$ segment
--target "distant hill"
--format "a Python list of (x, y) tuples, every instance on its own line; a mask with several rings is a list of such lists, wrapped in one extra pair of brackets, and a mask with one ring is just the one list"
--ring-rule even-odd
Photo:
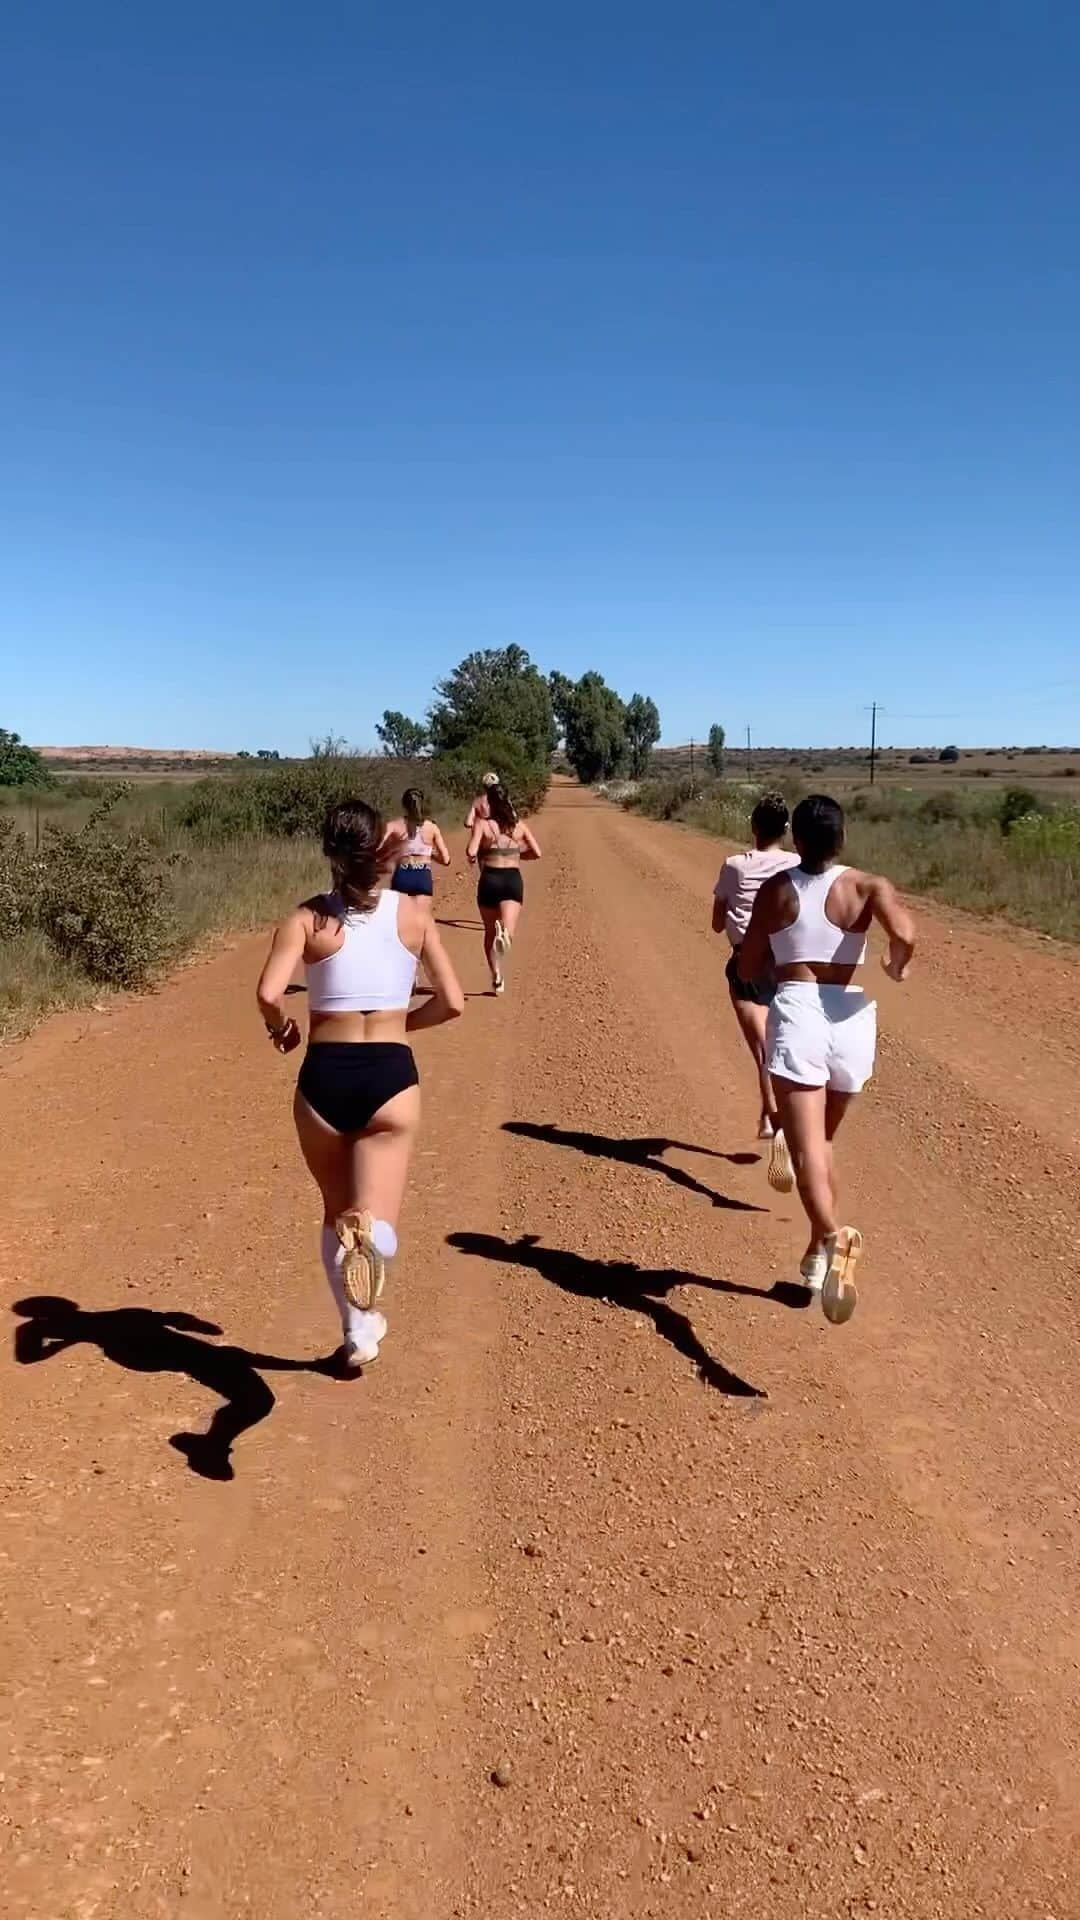
[(207, 749), (157, 749), (142, 747), (103, 745), (60, 746), (44, 745), (36, 749), (45, 760), (77, 764), (89, 764), (123, 762), (149, 762), (182, 763), (206, 761), (217, 762), (233, 758), (231, 754)]

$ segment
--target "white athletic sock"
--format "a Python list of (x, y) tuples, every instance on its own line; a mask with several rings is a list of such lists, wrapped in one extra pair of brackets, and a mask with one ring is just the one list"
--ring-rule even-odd
[(339, 1241), (334, 1225), (324, 1225), (321, 1234), (321, 1256), (324, 1269), (339, 1315), (343, 1330), (348, 1335), (355, 1334), (365, 1318), (364, 1314), (349, 1302), (345, 1293), (342, 1271), (344, 1259), (344, 1249)]
[(398, 1242), (396, 1232), (389, 1222), (379, 1219), (373, 1219), (371, 1237), (375, 1248), (384, 1259), (391, 1259), (397, 1254)]

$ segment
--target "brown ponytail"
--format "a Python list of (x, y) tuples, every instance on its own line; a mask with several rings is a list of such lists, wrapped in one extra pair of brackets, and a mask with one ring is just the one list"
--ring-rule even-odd
[(379, 852), (384, 836), (384, 823), (377, 810), (359, 800), (350, 800), (331, 808), (325, 818), (322, 843), (324, 853), (329, 861), (334, 885), (347, 907), (368, 912), (375, 904), (375, 891), (380, 868)]
[(413, 834), (417, 833), (422, 825), (425, 817), (425, 805), (423, 792), (414, 787), (407, 788), (402, 797), (402, 805), (405, 821)]
[(511, 834), (518, 821), (518, 816), (505, 787), (500, 782), (489, 788), (487, 796), (490, 810), (490, 815), (502, 832)]

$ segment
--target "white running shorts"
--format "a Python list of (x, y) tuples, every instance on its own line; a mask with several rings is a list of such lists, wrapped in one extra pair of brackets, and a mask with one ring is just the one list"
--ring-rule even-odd
[(768, 1072), (803, 1087), (826, 1087), (842, 1093), (858, 1093), (873, 1073), (876, 1042), (876, 1004), (858, 988), (803, 982), (784, 982), (778, 988), (768, 1013), (766, 1043)]

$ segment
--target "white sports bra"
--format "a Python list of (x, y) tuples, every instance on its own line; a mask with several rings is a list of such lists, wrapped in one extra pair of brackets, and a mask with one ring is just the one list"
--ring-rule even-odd
[(790, 868), (785, 876), (795, 888), (798, 898), (798, 916), (792, 924), (769, 935), (774, 963), (778, 966), (815, 963), (857, 966), (864, 962), (867, 944), (865, 933), (842, 929), (829, 920), (825, 911), (828, 898), (835, 881), (850, 868), (837, 864), (818, 874), (807, 873), (801, 866)]
[(423, 825), (414, 834), (407, 837), (402, 843), (397, 856), (399, 860), (405, 859), (414, 860), (420, 859), (431, 860), (433, 856), (433, 846), (423, 838)]
[(310, 1011), (325, 1013), (367, 1012), (381, 1010), (402, 1010), (410, 1006), (419, 960), (399, 939), (398, 917), (401, 895), (391, 891), (381, 891), (373, 908), (365, 913), (346, 907), (337, 894), (330, 897), (331, 912), (340, 917), (343, 927), (342, 945), (326, 958), (306, 965)]

